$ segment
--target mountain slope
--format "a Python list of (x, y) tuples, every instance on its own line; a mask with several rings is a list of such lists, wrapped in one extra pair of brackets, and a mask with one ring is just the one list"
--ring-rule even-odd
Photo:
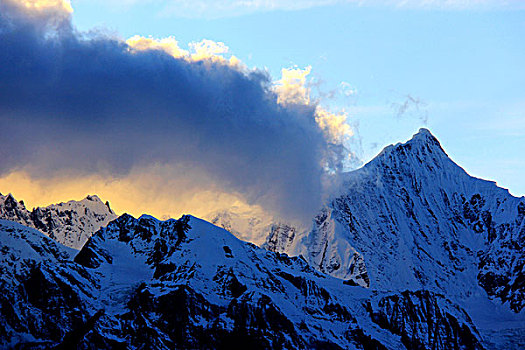
[(319, 215), (312, 231), (303, 241), (310, 257), (318, 252), (314, 244), (329, 240), (323, 249), (324, 259), (317, 265), (327, 272), (338, 277), (347, 278), (353, 274), (351, 258), (353, 254), (340, 254), (339, 244), (348, 244), (363, 256), (372, 287), (384, 289), (423, 288), (467, 298), (479, 283), (489, 294), (497, 297), (517, 313), (524, 307), (525, 219), (525, 198), (515, 198), (492, 182), (471, 177), (448, 157), (436, 139), (424, 128), (413, 139), (406, 143), (388, 147), (361, 169), (347, 174), (344, 183), (344, 194), (334, 199), (323, 213)]
[(0, 220), (0, 269), (2, 277), (0, 281), (0, 348), (10, 348), (16, 344), (37, 342), (41, 344), (52, 343), (61, 339), (76, 326), (86, 321), (91, 311), (90, 305), (84, 301), (91, 297), (91, 287), (94, 281), (84, 267), (70, 261), (77, 251), (63, 246), (36, 230), (10, 221)]
[(91, 235), (101, 227), (117, 217), (117, 215), (110, 208), (108, 203), (104, 204), (96, 195), (87, 197), (80, 201), (71, 201), (64, 203), (55, 204), (45, 207), (38, 207), (28, 212), (23, 202), (17, 202), (11, 194), (4, 196), (0, 194), (0, 219), (15, 221), (23, 225), (37, 229), (54, 239), (58, 242), (74, 249), (80, 249)]
[(463, 306), (481, 322), (492, 328), (509, 321), (511, 327), (525, 328), (525, 198), (516, 198), (492, 182), (471, 177), (448, 157), (435, 137), (427, 129), (423, 129), (408, 142), (387, 147), (374, 159), (361, 169), (345, 174), (342, 194), (334, 198), (316, 218), (311, 231), (298, 234), (290, 249), (284, 251), (290, 254), (301, 254), (320, 271), (375, 289), (396, 291), (424, 289), (442, 294)]
[(292, 225), (280, 222), (274, 218), (266, 217), (261, 213), (255, 213), (247, 211), (241, 211), (234, 207), (229, 210), (224, 210), (212, 213), (207, 217), (208, 221), (218, 226), (223, 228), (242, 240), (248, 241), (273, 252), (283, 252), (288, 250), (294, 240), (297, 229)]
[[(137, 219), (124, 214), (93, 235), (73, 261), (67, 259), (68, 250), (36, 231), (12, 222), (0, 221), (2, 272), (12, 276), (0, 289), (2, 297), (0, 326), (9, 332), (0, 332), (0, 347), (18, 342), (21, 347), (94, 348), (100, 349), (228, 348), (241, 345), (258, 349), (278, 348), (389, 349), (418, 348), (457, 349), (482, 349), (481, 338), (466, 312), (442, 296), (430, 292), (374, 293), (366, 289), (346, 285), (340, 280), (316, 272), (302, 259), (271, 252), (239, 240), (225, 230), (190, 216), (162, 222), (148, 216)], [(26, 266), (37, 266), (37, 283), (26, 285), (23, 281), (34, 280), (35, 272)], [(29, 292), (37, 296), (43, 292), (42, 298), (26, 297)]]

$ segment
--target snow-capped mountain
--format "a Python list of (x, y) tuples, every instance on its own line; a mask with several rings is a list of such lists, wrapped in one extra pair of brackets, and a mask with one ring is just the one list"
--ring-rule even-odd
[(273, 221), (273, 219), (260, 214), (234, 207), (227, 210), (222, 210), (217, 212), (213, 212), (206, 216), (205, 219), (213, 224), (223, 228), (233, 234), (239, 239), (250, 242), (259, 246), (263, 245), (267, 238), (269, 232), (271, 232), (273, 226), (278, 226)]
[[(361, 169), (345, 174), (341, 194), (333, 198), (313, 221), (312, 229), (302, 230), (287, 224), (258, 219), (249, 213), (221, 212), (213, 214), (212, 221), (226, 230), (189, 215), (177, 220), (159, 221), (147, 215), (137, 219), (125, 214), (119, 218), (95, 196), (30, 211), (10, 195), (0, 197), (0, 217), (19, 223), (0, 220), (0, 348), (23, 342), (29, 348), (177, 348), (222, 348), (239, 346), (259, 348), (472, 349), (519, 349), (525, 347), (525, 198), (516, 198), (492, 182), (471, 177), (448, 157), (435, 137), (424, 128), (408, 142), (388, 147)], [(73, 247), (82, 240), (87, 241), (79, 252), (58, 244), (33, 228)], [(264, 249), (238, 239), (251, 240)]]
[(269, 251), (239, 240), (228, 232), (205, 221), (189, 216), (163, 222), (146, 215), (136, 219), (128, 215), (123, 215), (94, 234), (73, 260), (68, 259), (71, 251), (46, 237), (38, 231), (13, 222), (0, 220), (0, 254), (2, 275), (8, 278), (0, 284), (0, 347), (44, 348), (113, 349), (229, 348), (282, 349), (302, 348), (345, 349), (483, 349), (481, 337), (465, 311), (443, 296), (428, 291), (380, 292), (345, 284), (342, 280), (322, 274), (311, 268), (304, 260)]
[(294, 240), (297, 228), (292, 225), (286, 223), (280, 222), (274, 218), (265, 216), (264, 214), (238, 210), (238, 208), (231, 208), (233, 209), (216, 212), (207, 216), (208, 221), (218, 226), (223, 228), (233, 234), (239, 239), (250, 242), (273, 252), (284, 252), (288, 250)]
[(293, 255), (302, 254), (310, 264), (324, 273), (375, 289), (397, 291), (422, 289), (442, 294), (463, 306), (478, 322), (487, 322), (486, 328), (505, 323), (511, 333), (518, 329), (525, 335), (525, 198), (516, 198), (492, 182), (472, 177), (450, 159), (432, 134), (427, 129), (421, 129), (410, 141), (385, 148), (379, 155), (361, 169), (345, 174), (342, 194), (334, 198), (315, 219), (312, 230), (298, 233), (290, 248), (283, 251)]
[(76, 249), (80, 249), (91, 235), (101, 227), (118, 217), (111, 209), (108, 202), (104, 204), (97, 195), (89, 195), (81, 201), (71, 201), (64, 203), (55, 204), (45, 207), (39, 207), (35, 208), (31, 211), (27, 210), (23, 202), (18, 202), (10, 193), (6, 196), (0, 194), (0, 219), (15, 221), (23, 225), (34, 228), (39, 230), (63, 245)]
[(377, 157), (360, 169), (345, 174), (341, 194), (333, 199), (315, 218), (311, 229), (301, 230), (289, 225), (269, 222), (232, 211), (223, 213), (213, 218), (212, 222), (223, 227), (237, 236), (270, 250), (295, 255), (303, 255), (309, 263), (320, 271), (361, 286), (387, 290), (428, 289), (463, 300), (478, 296), (485, 297), (485, 293), (496, 298), (515, 312), (520, 312), (525, 304), (525, 198), (516, 198), (492, 182), (471, 177), (448, 157), (438, 141), (427, 129), (421, 129), (410, 141), (385, 148)]

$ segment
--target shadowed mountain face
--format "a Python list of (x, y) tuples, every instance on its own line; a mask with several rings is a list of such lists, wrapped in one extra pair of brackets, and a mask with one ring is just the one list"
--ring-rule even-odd
[(239, 345), (261, 349), (303, 348), (368, 349), (437, 348), (482, 349), (481, 338), (466, 312), (442, 296), (429, 292), (381, 293), (347, 285), (341, 280), (321, 274), (312, 268), (302, 259), (271, 252), (239, 240), (226, 231), (189, 215), (177, 220), (159, 221), (147, 215), (137, 219), (125, 214), (92, 236), (73, 261), (68, 258), (70, 251), (34, 230), (9, 221), (0, 221), (2, 276), (10, 276), (1, 285), (0, 347), (9, 347), (16, 343), (26, 347), (47, 348), (51, 347), (88, 349), (141, 348), (161, 349), (180, 348), (231, 348)]

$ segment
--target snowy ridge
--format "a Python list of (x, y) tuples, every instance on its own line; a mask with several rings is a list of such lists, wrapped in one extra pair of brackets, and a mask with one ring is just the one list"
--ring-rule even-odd
[(55, 204), (45, 207), (37, 207), (31, 211), (27, 210), (23, 202), (17, 202), (11, 194), (4, 196), (0, 194), (0, 219), (15, 221), (23, 225), (37, 229), (64, 245), (76, 249), (80, 249), (91, 235), (101, 227), (118, 217), (110, 208), (108, 203), (104, 204), (97, 195), (89, 195), (81, 201), (71, 201), (64, 203)]
[(23, 225), (30, 227), (34, 227), (33, 221), (31, 217), (31, 213), (26, 209), (23, 201), (18, 202), (10, 193), (6, 196), (0, 194), (0, 219), (8, 220), (17, 222)]
[(272, 220), (248, 211), (242, 210), (234, 207), (228, 210), (223, 210), (209, 214), (206, 219), (213, 224), (223, 228), (233, 234), (240, 239), (253, 243), (260, 246), (266, 241), (268, 234), (272, 229), (273, 224)]
[[(6, 221), (8, 227), (0, 226), (2, 268), (11, 273), (17, 260), (36, 268), (22, 270), (12, 273), (20, 281), (34, 281), (0, 285), (1, 327), (9, 332), (0, 332), (0, 346), (12, 345), (14, 340), (27, 347), (92, 348), (103, 349), (124, 348), (132, 349), (209, 348), (230, 348), (242, 344), (246, 347), (270, 349), (298, 348), (393, 349), (432, 347), (436, 349), (483, 349), (480, 336), (464, 311), (441, 296), (430, 292), (380, 293), (344, 284), (341, 280), (318, 273), (301, 259), (271, 252), (239, 240), (228, 232), (205, 221), (189, 216), (176, 220), (160, 221), (146, 215), (138, 219), (124, 214), (93, 235), (75, 258), (75, 262), (66, 259), (65, 248), (51, 241), (37, 231)], [(28, 288), (34, 288), (36, 282), (46, 287), (45, 298), (27, 298)], [(47, 326), (61, 316), (59, 328)], [(33, 244), (32, 248), (17, 249), (16, 254), (4, 253)], [(52, 251), (41, 251), (41, 246), (52, 245)], [(390, 308), (388, 304), (396, 303), (402, 307)], [(39, 319), (40, 324), (42, 329), (34, 328)], [(7, 304), (16, 306), (6, 311)], [(36, 255), (31, 250), (42, 252)]]
[[(461, 305), (491, 332), (490, 328), (505, 324), (511, 329), (525, 329), (525, 198), (515, 198), (493, 182), (471, 177), (448, 157), (435, 137), (427, 129), (423, 129), (409, 141), (385, 148), (377, 157), (360, 169), (346, 174), (342, 194), (332, 200), (314, 221), (313, 230), (299, 234), (287, 253), (301, 254), (316, 268), (333, 276), (360, 282), (369, 279), (370, 288), (396, 291), (424, 289), (442, 294)], [(355, 280), (361, 274), (362, 280)]]
[(243, 211), (235, 207), (230, 209), (212, 213), (207, 216), (208, 221), (227, 230), (238, 238), (247, 241), (274, 252), (284, 252), (288, 250), (293, 243), (297, 230), (297, 228), (290, 224), (281, 222), (277, 219), (266, 216), (264, 213), (258, 212)]
[(81, 266), (72, 262), (72, 257), (77, 251), (63, 246), (36, 230), (11, 221), (0, 220), (0, 270), (2, 278), (0, 282), (0, 348), (10, 348), (25, 342), (31, 349), (31, 343), (37, 342), (45, 347), (50, 345), (46, 340), (61, 338), (77, 324), (85, 322), (87, 315), (94, 311), (83, 301), (91, 296), (91, 289), (94, 281), (86, 270)]

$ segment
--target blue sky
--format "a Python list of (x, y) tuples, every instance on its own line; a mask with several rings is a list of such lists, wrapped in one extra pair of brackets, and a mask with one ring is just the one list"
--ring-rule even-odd
[[(122, 1), (105, 2), (79, 0), (72, 3), (74, 9), (73, 22), (81, 30), (102, 29), (125, 39), (134, 35), (152, 36), (158, 38), (174, 36), (183, 47), (193, 41), (208, 39), (225, 43), (233, 54), (251, 67), (265, 68), (277, 79), (282, 68), (312, 66), (310, 77), (322, 103), (334, 110), (345, 109), (357, 134), (350, 146), (366, 162), (388, 144), (406, 140), (421, 127), (428, 127), (440, 140), (451, 157), (473, 175), (493, 180), (516, 195), (525, 195), (525, 183), (522, 179), (525, 172), (525, 68), (525, 12), (518, 2), (450, 2), (430, 1), (426, 7), (415, 1), (408, 1), (406, 6), (399, 6), (399, 2), (376, 2), (372, 5), (327, 1), (332, 5), (316, 6), (315, 0), (296, 10), (291, 2), (270, 2), (270, 7), (256, 4), (238, 9), (233, 2), (223, 1), (213, 9), (205, 2), (148, 1), (144, 2)], [(353, 92), (350, 96), (345, 95), (342, 83)]]

